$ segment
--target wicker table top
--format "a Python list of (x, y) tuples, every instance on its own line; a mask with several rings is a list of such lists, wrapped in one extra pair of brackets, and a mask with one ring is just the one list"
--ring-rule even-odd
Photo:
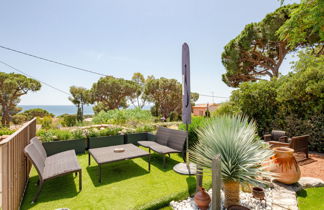
[[(102, 164), (112, 162), (129, 159), (141, 157), (145, 156), (149, 156), (149, 152), (143, 150), (132, 144), (124, 144), (122, 145), (103, 147), (99, 148), (89, 149), (89, 152), (98, 164)], [(117, 148), (123, 148), (126, 150), (123, 152), (114, 152), (114, 148), (115, 150)]]

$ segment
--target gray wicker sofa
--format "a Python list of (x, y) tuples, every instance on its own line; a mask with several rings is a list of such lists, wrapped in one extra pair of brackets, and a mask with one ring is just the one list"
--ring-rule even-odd
[(49, 156), (47, 156), (46, 152), (40, 140), (38, 140), (36, 136), (31, 141), (31, 143), (26, 146), (24, 150), (25, 154), (32, 163), (36, 169), (39, 176), (38, 184), (39, 186), (37, 191), (32, 201), (32, 202), (36, 202), (45, 181), (61, 176), (71, 173), (79, 173), (79, 189), (81, 192), (82, 186), (82, 171), (77, 159), (75, 151), (73, 150), (62, 152)]
[(150, 153), (152, 149), (155, 152), (163, 155), (163, 168), (165, 168), (166, 164), (166, 156), (167, 154), (170, 158), (170, 153), (182, 153), (182, 156), (185, 161), (185, 146), (186, 138), (188, 138), (188, 136), (187, 132), (178, 130), (171, 129), (163, 127), (159, 127), (156, 135), (155, 136), (155, 141), (138, 141), (138, 145), (148, 148)]

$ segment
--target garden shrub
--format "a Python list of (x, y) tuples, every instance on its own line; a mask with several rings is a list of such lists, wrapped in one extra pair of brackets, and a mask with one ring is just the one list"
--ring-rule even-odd
[(306, 135), (310, 135), (309, 148), (312, 150), (320, 152), (324, 152), (324, 123), (323, 118), (324, 120), (324, 114), (317, 114), (319, 115), (315, 115), (308, 119), (302, 119), (294, 115), (287, 116), (283, 119), (278, 119), (273, 122), (273, 128), (276, 129), (285, 130), (287, 133), (288, 137)]
[[(236, 107), (245, 115), (256, 121), (258, 128), (258, 132), (260, 136), (274, 129), (279, 129), (287, 131), (289, 137), (310, 134), (310, 143), (309, 147), (311, 150), (324, 151), (324, 124), (323, 120), (324, 106), (324, 55), (314, 56), (307, 51), (299, 53), (299, 60), (293, 65), (294, 71), (287, 75), (283, 76), (277, 80), (253, 82), (246, 82), (241, 84), (238, 90), (233, 91), (230, 102), (233, 106), (227, 106), (230, 110), (225, 112), (236, 112)], [(217, 112), (222, 112), (222, 109)]]
[(16, 131), (6, 127), (0, 127), (0, 136), (5, 135), (10, 135)]
[(99, 136), (109, 136), (118, 135), (121, 130), (122, 132), (122, 128), (106, 128), (104, 129), (100, 129), (99, 132)]
[(48, 116), (47, 116), (41, 119), (41, 125), (42, 129), (50, 129), (52, 124), (52, 117)]
[(255, 120), (257, 124), (258, 128), (258, 135), (262, 136), (272, 130), (271, 126), (277, 112), (278, 108), (278, 103), (276, 99), (277, 93), (278, 81), (260, 81), (258, 82), (248, 82), (240, 84), (239, 89), (232, 92), (231, 101), (236, 105), (232, 107), (238, 106), (242, 113), (250, 118)]
[(54, 117), (54, 114), (50, 113), (46, 110), (39, 108), (33, 108), (35, 109), (30, 109), (25, 111), (20, 114), (22, 114), (26, 116), (27, 120), (30, 120), (34, 118), (34, 117), (38, 117), (42, 118), (47, 116)]
[(231, 102), (225, 102), (220, 105), (216, 110), (211, 113), (212, 117), (216, 117), (224, 115), (232, 115), (241, 114), (240, 108), (234, 103), (230, 101)]
[(66, 127), (71, 127), (76, 125), (77, 121), (76, 115), (71, 115), (65, 114), (67, 115), (63, 115), (63, 120), (62, 125)]
[(156, 128), (156, 127), (152, 125), (145, 125), (143, 126), (138, 127), (135, 129), (135, 133), (136, 133), (151, 132), (157, 129)]
[[(192, 117), (191, 124), (189, 124), (188, 129), (189, 147), (190, 147), (195, 144), (198, 140), (197, 132), (196, 132), (198, 128), (200, 128), (206, 121), (207, 120), (211, 119), (209, 118), (200, 117), (196, 116), (197, 117)], [(184, 124), (180, 124), (179, 127), (180, 130), (186, 130), (186, 125)]]
[(102, 111), (95, 115), (92, 121), (97, 124), (115, 124), (122, 125), (127, 124), (134, 125), (134, 126), (140, 123), (146, 123), (153, 122), (154, 118), (148, 110), (142, 110), (138, 108), (136, 109), (125, 109), (117, 110), (119, 109), (112, 110), (106, 111), (108, 112)]
[(27, 121), (27, 117), (23, 114), (17, 114), (12, 117), (12, 122), (16, 125), (18, 125), (22, 124)]

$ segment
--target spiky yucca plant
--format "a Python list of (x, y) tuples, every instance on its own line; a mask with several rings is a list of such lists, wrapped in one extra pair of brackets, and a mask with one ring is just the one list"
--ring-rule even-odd
[(191, 161), (195, 163), (201, 168), (210, 169), (212, 164), (212, 160), (217, 154), (221, 154), (221, 173), (224, 184), (225, 196), (225, 207), (239, 204), (239, 183), (249, 183), (253, 185), (260, 185), (265, 184), (265, 181), (259, 177), (271, 178), (272, 174), (266, 170), (266, 166), (262, 164), (273, 156), (273, 152), (264, 145), (257, 135), (257, 130), (256, 125), (253, 121), (249, 121), (246, 117), (238, 116), (230, 116), (225, 115), (209, 120), (202, 128), (198, 129), (198, 141), (189, 151)]

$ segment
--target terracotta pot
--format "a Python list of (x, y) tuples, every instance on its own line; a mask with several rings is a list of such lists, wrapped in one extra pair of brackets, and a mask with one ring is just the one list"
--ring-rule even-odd
[(252, 191), (253, 197), (257, 199), (264, 200), (265, 194), (264, 190), (262, 188), (258, 187), (253, 187)]
[(248, 183), (241, 183), (241, 190), (246, 193), (251, 193), (252, 191), (252, 186)]
[(240, 191), (240, 186), (239, 182), (230, 181), (228, 182), (224, 182), (224, 186), (225, 200), (224, 204), (225, 208), (226, 208), (233, 205), (239, 205), (240, 203), (239, 195)]
[(272, 158), (273, 163), (270, 171), (276, 173), (275, 180), (276, 180), (285, 184), (292, 184), (297, 182), (300, 178), (301, 174), (300, 169), (296, 160), (294, 156), (293, 155), (294, 150), (290, 148), (284, 147), (275, 147), (277, 148), (273, 148), (273, 150), (275, 154)]
[(249, 208), (239, 205), (233, 205), (231, 206), (230, 206), (226, 209), (229, 210), (251, 210)]
[(208, 193), (206, 193), (205, 189), (201, 187), (199, 187), (199, 191), (195, 194), (194, 199), (194, 200), (196, 204), (199, 208), (199, 209), (203, 210), (207, 210), (211, 201), (211, 199)]

